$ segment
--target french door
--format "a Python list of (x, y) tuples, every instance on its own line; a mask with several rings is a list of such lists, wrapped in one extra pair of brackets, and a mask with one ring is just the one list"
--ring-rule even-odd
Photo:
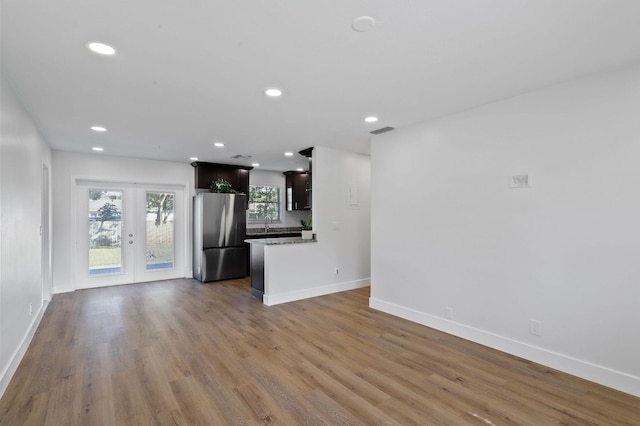
[(88, 288), (185, 277), (185, 249), (184, 186), (163, 186), (87, 181), (77, 181), (76, 272), (76, 288)]

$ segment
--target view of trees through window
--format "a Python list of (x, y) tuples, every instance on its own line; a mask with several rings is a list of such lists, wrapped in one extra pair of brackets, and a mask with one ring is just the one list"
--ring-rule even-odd
[(122, 269), (121, 239), (122, 235), (122, 204), (123, 192), (116, 190), (90, 190), (88, 203), (89, 225), (88, 233), (89, 241), (89, 271), (90, 275), (109, 273), (120, 273)]
[[(119, 273), (123, 272), (122, 234), (123, 228), (123, 204), (124, 192), (120, 190), (113, 190), (91, 189), (89, 193), (89, 236), (89, 275), (95, 275)], [(135, 238), (138, 244), (145, 244), (146, 254), (146, 270), (174, 268), (174, 210), (175, 194), (165, 192), (146, 192), (146, 210), (134, 213), (127, 211), (135, 215), (144, 213), (146, 217), (146, 235), (142, 234), (145, 239)], [(133, 231), (134, 220), (130, 219), (130, 227), (128, 233)]]
[(280, 221), (280, 191), (278, 187), (264, 186), (250, 186), (248, 220), (251, 221), (264, 221), (266, 217), (269, 217), (271, 221)]
[(174, 193), (146, 192), (146, 252), (147, 270), (172, 268), (174, 264)]

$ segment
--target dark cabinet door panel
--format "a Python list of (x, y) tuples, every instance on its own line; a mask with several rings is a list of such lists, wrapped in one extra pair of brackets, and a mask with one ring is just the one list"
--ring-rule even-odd
[(286, 203), (288, 211), (299, 210), (311, 210), (312, 181), (312, 177), (311, 173), (305, 172), (284, 172), (286, 179)]
[(253, 167), (201, 162), (193, 162), (192, 165), (195, 169), (195, 189), (209, 189), (212, 182), (221, 179), (228, 181), (233, 189), (245, 194), (249, 195), (249, 172)]

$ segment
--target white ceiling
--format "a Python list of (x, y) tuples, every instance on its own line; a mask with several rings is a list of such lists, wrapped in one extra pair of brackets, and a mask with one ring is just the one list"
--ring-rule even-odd
[[(371, 130), (389, 125), (397, 128), (596, 72), (620, 67), (640, 61), (640, 1), (628, 0), (129, 0), (2, 0), (2, 76), (15, 90), (51, 147), (60, 150), (91, 152), (92, 146), (102, 146), (111, 155), (189, 162), (192, 155), (206, 161), (248, 165), (258, 161), (263, 169), (288, 170), (305, 164), (303, 157), (285, 158), (282, 153), (319, 145), (368, 153)], [(92, 54), (84, 44), (95, 39), (115, 46), (118, 55), (108, 57)], [(368, 32), (354, 32), (351, 21), (360, 16), (375, 17), (376, 25)], [(281, 99), (266, 98), (263, 90), (274, 85), (285, 92)], [(109, 131), (99, 135), (88, 128), (93, 125), (104, 125)], [(362, 121), (367, 115), (378, 115), (381, 121), (370, 125)], [(230, 160), (235, 154), (252, 155), (251, 160)], [(213, 149), (213, 141), (224, 141), (224, 149)]]

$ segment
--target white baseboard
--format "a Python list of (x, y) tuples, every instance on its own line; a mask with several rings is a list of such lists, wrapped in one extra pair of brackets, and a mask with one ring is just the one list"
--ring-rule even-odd
[(272, 295), (263, 295), (263, 304), (270, 306), (318, 296), (366, 287), (370, 285), (370, 279), (364, 279), (320, 286), (311, 288)]
[(0, 379), (0, 398), (2, 397), (27, 350), (49, 304), (49, 300), (45, 300), (39, 310), (34, 317), (20, 345), (14, 352), (7, 366), (1, 374)]
[(371, 308), (457, 336), (555, 369), (636, 396), (640, 397), (640, 378), (602, 366), (515, 340), (466, 325), (377, 299), (371, 297), (368, 304)]

